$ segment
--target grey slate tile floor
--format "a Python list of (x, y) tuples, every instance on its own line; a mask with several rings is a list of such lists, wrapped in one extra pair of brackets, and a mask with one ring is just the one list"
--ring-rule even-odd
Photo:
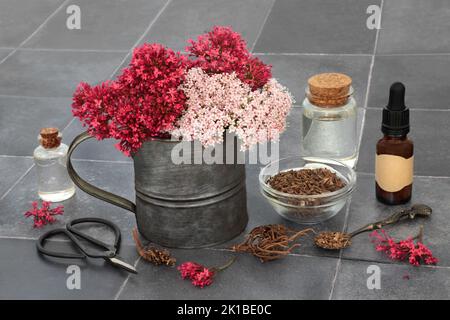
[[(450, 277), (450, 204), (449, 85), (450, 47), (448, 38), (450, 3), (445, 0), (422, 1), (418, 0), (261, 0), (154, 0), (106, 1), (64, 0), (0, 0), (0, 165), (2, 176), (0, 180), (0, 250), (5, 258), (0, 259), (0, 298), (115, 299), (228, 299), (304, 299), (414, 299), (449, 299)], [(72, 218), (95, 215), (110, 219), (119, 225), (124, 236), (122, 254), (128, 261), (137, 263), (139, 276), (129, 276), (99, 261), (79, 263), (82, 273), (82, 290), (66, 290), (66, 262), (55, 263), (36, 254), (34, 240), (41, 234), (22, 215), (36, 197), (35, 170), (31, 156), (40, 126), (54, 125), (62, 128), (67, 144), (83, 130), (79, 123), (71, 120), (70, 96), (79, 80), (94, 83), (110, 78), (129, 62), (132, 47), (145, 41), (158, 41), (182, 51), (186, 40), (207, 30), (215, 24), (229, 24), (244, 35), (249, 46), (263, 60), (273, 65), (273, 74), (292, 90), (297, 102), (288, 119), (289, 127), (280, 140), (280, 155), (298, 154), (300, 146), (301, 103), (307, 78), (315, 72), (340, 71), (353, 76), (358, 105), (361, 142), (357, 189), (347, 207), (334, 218), (315, 227), (319, 229), (349, 230), (389, 214), (394, 209), (375, 202), (373, 188), (373, 158), (375, 143), (379, 135), (380, 110), (386, 103), (389, 84), (397, 79), (406, 82), (408, 104), (412, 109), (412, 135), (416, 143), (416, 172), (413, 201), (432, 204), (434, 215), (424, 223), (425, 239), (441, 260), (437, 267), (416, 268), (400, 263), (393, 263), (372, 249), (366, 235), (355, 238), (353, 247), (342, 252), (325, 252), (315, 249), (307, 238), (293, 255), (277, 262), (262, 264), (252, 257), (242, 255), (228, 271), (221, 273), (213, 286), (200, 290), (181, 280), (174, 268), (158, 268), (139, 260), (132, 244), (131, 230), (136, 222), (131, 214), (95, 199), (78, 190), (76, 196), (64, 203), (66, 211), (57, 226)], [(114, 141), (90, 141), (76, 151), (75, 164), (81, 175), (100, 187), (133, 199), (133, 167), (130, 160), (114, 149)], [(284, 222), (261, 197), (257, 184), (258, 165), (249, 165), (247, 175), (248, 203), (250, 219), (246, 232), (260, 224)], [(227, 246), (243, 238), (239, 238), (211, 249), (173, 251), (179, 261), (194, 260), (209, 265), (221, 264), (231, 256)], [(65, 26), (66, 8), (71, 4), (80, 5), (82, 12), (82, 30), (68, 30)], [(370, 4), (382, 5), (381, 31), (366, 29), (367, 8)], [(381, 290), (367, 290), (368, 265), (377, 265), (381, 271)], [(415, 233), (420, 223), (405, 222), (393, 231), (396, 236), (403, 237)], [(108, 237), (101, 230), (91, 229), (92, 234)], [(66, 242), (56, 241), (51, 245), (64, 246)]]

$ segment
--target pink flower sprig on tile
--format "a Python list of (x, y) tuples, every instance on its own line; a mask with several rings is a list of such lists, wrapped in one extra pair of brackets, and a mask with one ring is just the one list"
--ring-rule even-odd
[(172, 129), (176, 119), (180, 116), (185, 106), (185, 99), (184, 92), (178, 89), (183, 80), (187, 66), (187, 58), (159, 44), (145, 44), (134, 50), (130, 64), (115, 81), (105, 82), (97, 86), (92, 87), (85, 83), (81, 83), (77, 88), (74, 94), (72, 108), (74, 116), (78, 117), (88, 129), (89, 133), (98, 139), (113, 138), (120, 140), (116, 147), (128, 156), (136, 152), (146, 140), (163, 135), (168, 131)]
[(438, 259), (434, 257), (431, 250), (420, 241), (415, 242), (413, 238), (410, 237), (404, 240), (397, 241), (388, 235), (385, 230), (375, 230), (370, 235), (377, 251), (384, 252), (387, 254), (390, 259), (395, 260), (403, 261), (407, 259), (411, 265), (418, 266), (422, 263), (429, 265), (438, 263)]
[(56, 220), (55, 215), (63, 215), (64, 211), (64, 207), (61, 205), (54, 208), (50, 208), (52, 202), (43, 201), (40, 209), (37, 201), (32, 202), (32, 203), (32, 208), (24, 213), (25, 217), (33, 217), (34, 221), (34, 228), (40, 228), (48, 224), (53, 224)]
[(241, 149), (245, 150), (254, 144), (276, 139), (285, 128), (286, 118), (294, 100), (287, 89), (278, 83), (275, 79), (271, 79), (261, 90), (252, 91), (250, 86), (240, 80), (235, 73), (225, 73), (209, 75), (200, 68), (194, 68), (189, 70), (184, 82), (181, 87), (187, 97), (186, 104), (186, 109), (176, 125), (177, 129), (172, 131), (172, 135), (179, 136), (188, 141), (198, 140), (206, 147), (223, 142), (224, 131), (234, 132), (242, 141)]
[(219, 267), (208, 268), (202, 265), (195, 262), (186, 262), (182, 264), (177, 268), (180, 272), (182, 279), (189, 279), (194, 286), (198, 287), (203, 288), (212, 284), (214, 279), (218, 272), (222, 271), (227, 268), (235, 262), (235, 258), (233, 258), (223, 266)]
[(219, 26), (215, 26), (212, 30), (205, 34), (198, 36), (197, 41), (191, 40), (187, 41), (191, 44), (185, 49), (193, 58), (192, 67), (199, 67), (209, 74), (218, 73), (230, 73), (235, 72), (240, 80), (247, 84), (254, 90), (261, 88), (266, 84), (271, 77), (271, 66), (264, 64), (260, 59), (253, 57), (248, 50), (245, 42), (239, 33), (233, 31), (231, 27)]

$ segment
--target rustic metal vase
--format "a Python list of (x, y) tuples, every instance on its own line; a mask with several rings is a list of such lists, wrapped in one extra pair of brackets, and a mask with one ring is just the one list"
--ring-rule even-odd
[[(140, 150), (133, 156), (135, 177), (136, 204), (124, 198), (98, 188), (88, 183), (79, 176), (74, 169), (71, 162), (71, 155), (78, 145), (92, 136), (85, 132), (76, 137), (69, 147), (67, 166), (70, 177), (80, 189), (95, 197), (135, 213), (139, 232), (147, 239), (162, 246), (178, 248), (196, 248), (210, 246), (224, 242), (237, 236), (245, 229), (248, 219), (246, 203), (245, 174), (245, 165), (233, 160), (233, 164), (207, 163), (194, 163), (196, 159), (202, 159), (203, 148), (195, 148), (193, 142), (189, 156), (191, 163), (176, 164), (172, 159), (174, 149), (187, 143), (163, 139), (155, 139), (144, 143)], [(223, 144), (223, 160), (227, 158), (226, 151), (230, 149), (237, 156), (237, 143), (227, 138)], [(226, 148), (227, 143), (233, 142), (234, 147)]]

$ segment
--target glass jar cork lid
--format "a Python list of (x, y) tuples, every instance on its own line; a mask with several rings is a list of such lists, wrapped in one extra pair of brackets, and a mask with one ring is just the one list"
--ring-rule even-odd
[(319, 107), (330, 108), (343, 106), (347, 103), (349, 98), (353, 93), (353, 89), (351, 86), (352, 82), (352, 78), (344, 74), (338, 73), (323, 73), (312, 76), (308, 80), (308, 86), (306, 89), (306, 96), (310, 102), (312, 104)]
[(43, 148), (48, 149), (57, 148), (61, 143), (62, 138), (62, 134), (60, 133), (58, 128), (54, 128), (50, 127), (48, 128), (42, 128), (38, 137), (39, 142)]

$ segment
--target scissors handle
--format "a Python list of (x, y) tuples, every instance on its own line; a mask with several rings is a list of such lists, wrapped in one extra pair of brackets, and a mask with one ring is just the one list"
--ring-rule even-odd
[[(81, 247), (85, 254), (91, 257), (98, 257), (98, 258), (107, 256), (112, 257), (115, 255), (118, 250), (120, 244), (121, 238), (121, 233), (119, 228), (113, 223), (107, 220), (99, 218), (91, 217), (83, 218), (75, 219), (67, 223), (66, 227), (69, 232), (74, 234), (81, 238), (86, 240), (108, 251), (103, 253), (102, 255), (93, 254), (87, 252)], [(77, 225), (82, 223), (96, 223), (104, 225), (108, 227), (113, 230), (115, 236), (114, 243), (111, 245), (94, 238), (89, 235), (82, 232), (78, 229), (73, 226)]]
[(44, 242), (49, 238), (53, 236), (58, 234), (62, 234), (69, 238), (73, 242), (81, 249), (78, 244), (78, 240), (69, 232), (66, 229), (61, 228), (57, 229), (51, 230), (45, 233), (38, 239), (37, 244), (37, 248), (38, 252), (48, 256), (60, 258), (77, 259), (83, 259), (87, 257), (82, 250), (83, 253), (71, 253), (55, 251), (49, 250), (44, 247)]

